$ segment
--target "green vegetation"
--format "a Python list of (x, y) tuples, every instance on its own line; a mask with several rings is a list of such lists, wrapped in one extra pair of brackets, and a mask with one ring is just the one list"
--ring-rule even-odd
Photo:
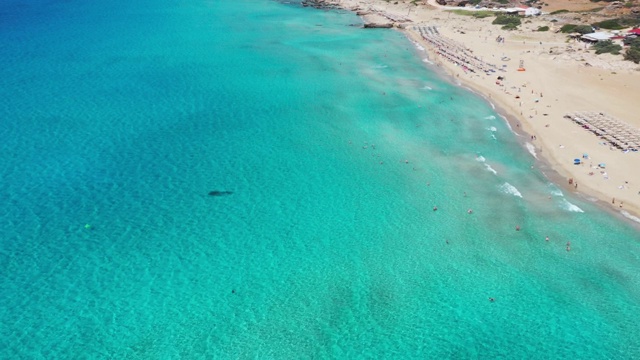
[(596, 7), (598, 8), (594, 8), (585, 10), (574, 11), (577, 13), (587, 13), (598, 12), (604, 9), (604, 7)]
[(624, 55), (624, 59), (630, 61), (632, 61), (637, 64), (640, 63), (640, 47), (629, 47)]
[(596, 43), (591, 47), (594, 49), (596, 54), (610, 53), (616, 55), (618, 55), (622, 49), (621, 45), (615, 44), (610, 40), (604, 40), (606, 41), (601, 41)]
[(593, 27), (589, 25), (579, 25), (575, 27), (573, 31), (582, 34), (586, 34), (594, 32)]
[(483, 18), (495, 16), (495, 13), (491, 11), (476, 11), (456, 10), (449, 10), (449, 11), (458, 15), (467, 16), (471, 16), (477, 18)]
[(557, 10), (550, 13), (550, 15), (554, 15), (558, 14), (567, 13), (569, 12), (569, 10), (563, 9), (559, 10)]
[(576, 32), (582, 34), (592, 33), (593, 31), (592, 27), (589, 25), (583, 25), (567, 24), (563, 26), (562, 26), (560, 30), (563, 33), (572, 33)]
[(512, 24), (507, 24), (503, 26), (500, 28), (503, 30), (511, 31), (512, 30), (516, 30), (518, 25)]
[(621, 25), (620, 22), (621, 19), (610, 19), (608, 20), (603, 21), (593, 24), (593, 25), (603, 29), (618, 30), (625, 28), (625, 26)]
[(635, 37), (637, 38), (625, 38), (623, 41), (624, 45), (633, 47), (640, 48), (640, 37)]
[(604, 29), (619, 30), (628, 27), (636, 26), (640, 23), (640, 19), (636, 16), (631, 16), (615, 19), (611, 19), (596, 23), (594, 25)]
[(492, 22), (492, 24), (501, 25), (503, 30), (512, 30), (517, 29), (517, 26), (521, 25), (521, 21), (519, 17), (512, 16), (506, 15), (497, 15), (496, 19)]
[(542, 26), (538, 28), (537, 31), (541, 32), (548, 31), (549, 31), (549, 27), (547, 26)]
[(624, 55), (624, 60), (632, 61), (637, 64), (640, 63), (640, 36), (635, 38), (628, 38), (623, 41), (625, 46), (629, 46)]

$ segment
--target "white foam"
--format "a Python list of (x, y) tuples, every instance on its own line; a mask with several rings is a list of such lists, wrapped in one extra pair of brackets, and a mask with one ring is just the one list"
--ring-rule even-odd
[(533, 157), (537, 159), (537, 154), (535, 150), (535, 148), (533, 144), (527, 142), (525, 145), (528, 151)]
[(626, 211), (624, 210), (622, 210), (621, 213), (623, 216), (635, 222), (640, 223), (640, 218), (637, 217), (632, 215)]
[(521, 136), (523, 136), (514, 131), (511, 125), (506, 117), (500, 114), (498, 115), (502, 118), (509, 129), (513, 134), (519, 137)]
[(491, 137), (495, 140), (497, 140), (496, 136), (492, 133)]
[(575, 205), (569, 202), (565, 199), (563, 197), (561, 204), (561, 206), (562, 208), (571, 212), (576, 212), (583, 213), (584, 211), (582, 209)]
[(433, 64), (434, 63), (427, 58), (423, 58), (425, 59), (422, 59), (422, 61), (429, 64)]
[(554, 185), (551, 184), (549, 185), (551, 189), (550, 193), (552, 196), (563, 197), (563, 194), (561, 190), (554, 186)]
[(507, 194), (509, 194), (522, 198), (522, 194), (519, 192), (517, 188), (507, 182), (505, 182), (505, 183), (499, 186), (500, 190)]
[(429, 86), (426, 85), (420, 89), (425, 90), (432, 90), (434, 89)]
[(385, 65), (380, 64), (380, 65), (371, 66), (373, 67), (371, 68), (380, 69), (386, 68), (389, 66)]
[(487, 170), (495, 174), (496, 175), (497, 175), (497, 171), (490, 166), (490, 165), (485, 163), (484, 165)]
[(495, 116), (492, 115), (484, 117), (485, 120), (494, 120), (495, 118)]
[(489, 127), (485, 129), (493, 132), (497, 132), (497, 128), (493, 126)]
[(483, 156), (479, 155), (476, 156), (476, 161), (483, 162), (487, 161), (486, 160)]

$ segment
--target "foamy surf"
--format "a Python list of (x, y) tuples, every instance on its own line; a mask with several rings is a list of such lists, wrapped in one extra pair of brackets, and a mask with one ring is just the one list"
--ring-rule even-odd
[(417, 50), (421, 51), (425, 51), (425, 48), (418, 43), (417, 42), (413, 42), (413, 43)]
[(476, 157), (476, 161), (483, 162), (487, 161), (486, 160), (482, 155), (477, 155)]
[(429, 64), (433, 64), (434, 63), (427, 58), (423, 58), (425, 59), (422, 59), (422, 61)]
[(420, 89), (425, 90), (432, 90), (434, 89), (429, 86), (426, 85)]
[(622, 210), (621, 213), (624, 217), (638, 223), (640, 223), (640, 218), (637, 217), (632, 215), (626, 211), (624, 210)]
[(387, 65), (383, 65), (382, 64), (373, 66), (371, 67), (375, 69), (381, 69), (389, 67)]
[(563, 198), (560, 206), (565, 210), (572, 212), (577, 212), (581, 213), (585, 212), (582, 209)]
[(485, 169), (486, 169), (496, 175), (497, 175), (497, 171), (490, 166), (490, 165), (485, 163), (484, 165)]
[(489, 127), (485, 129), (493, 132), (497, 132), (497, 128), (493, 126)]
[(533, 157), (537, 159), (537, 154), (534, 145), (528, 142), (525, 145), (528, 151)]
[(502, 115), (498, 115), (502, 118), (509, 129), (513, 134), (519, 137), (523, 136), (514, 131), (511, 125), (506, 117)]
[(551, 189), (550, 192), (551, 195), (554, 196), (559, 197), (563, 197), (563, 195), (562, 191), (553, 185), (549, 185)]
[(485, 117), (482, 119), (489, 120), (495, 120), (495, 116), (491, 115)]
[(517, 188), (507, 182), (506, 182), (498, 187), (503, 192), (507, 194), (514, 195), (514, 196), (522, 198), (522, 194), (519, 192)]

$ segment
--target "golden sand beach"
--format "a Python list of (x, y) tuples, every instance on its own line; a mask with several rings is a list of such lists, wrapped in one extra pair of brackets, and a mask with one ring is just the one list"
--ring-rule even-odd
[[(555, 16), (547, 15), (526, 18), (517, 30), (506, 31), (491, 23), (494, 18), (477, 18), (456, 14), (430, 0), (428, 4), (374, 0), (333, 0), (343, 8), (356, 11), (368, 22), (390, 23), (428, 51), (429, 58), (434, 64), (461, 84), (479, 93), (496, 106), (510, 121), (517, 132), (523, 135), (524, 145), (539, 159), (538, 166), (552, 179), (569, 190), (600, 202), (625, 215), (640, 216), (640, 152), (626, 152), (612, 146), (604, 139), (571, 120), (565, 115), (579, 113), (610, 119), (617, 124), (640, 131), (640, 103), (637, 99), (640, 92), (640, 66), (629, 61), (624, 61), (622, 55), (595, 55), (585, 43), (568, 39), (567, 34), (553, 31), (561, 27), (551, 21)], [(497, 72), (484, 72), (476, 68), (474, 72), (448, 59), (452, 52), (475, 63), (470, 67), (491, 64)], [(425, 37), (425, 31), (446, 44), (439, 48), (429, 35)], [(549, 26), (551, 31), (544, 32), (534, 31), (541, 26)], [(582, 159), (581, 165), (573, 165), (576, 158)]]

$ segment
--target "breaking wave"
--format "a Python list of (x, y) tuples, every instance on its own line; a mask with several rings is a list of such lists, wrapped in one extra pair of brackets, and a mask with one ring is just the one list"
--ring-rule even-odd
[(640, 218), (637, 217), (632, 215), (626, 211), (624, 210), (622, 210), (621, 213), (623, 216), (635, 222), (640, 223)]
[(414, 41), (415, 42), (413, 42), (417, 50), (418, 49), (420, 51), (425, 51), (425, 48), (418, 43)]
[(485, 163), (484, 166), (486, 169), (496, 175), (497, 175), (497, 171), (490, 166), (490, 165)]
[(551, 184), (549, 185), (550, 189), (550, 193), (552, 196), (563, 197), (563, 194), (561, 190), (554, 186), (554, 185)]
[(509, 194), (522, 198), (522, 194), (519, 192), (517, 188), (507, 182), (506, 182), (498, 187), (503, 192), (507, 194)]
[(577, 212), (582, 213), (584, 212), (582, 209), (563, 198), (561, 203), (561, 207), (566, 210), (572, 212)]
[(537, 154), (534, 146), (533, 145), (533, 144), (527, 142), (525, 145), (528, 151), (533, 157), (537, 159)]

